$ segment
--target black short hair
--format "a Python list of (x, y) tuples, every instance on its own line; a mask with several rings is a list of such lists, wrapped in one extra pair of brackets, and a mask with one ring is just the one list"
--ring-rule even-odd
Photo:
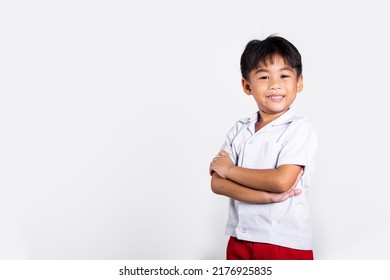
[(302, 67), (301, 56), (299, 52), (295, 46), (287, 40), (281, 37), (272, 35), (263, 40), (251, 40), (246, 46), (242, 54), (240, 63), (242, 76), (245, 80), (249, 81), (249, 76), (251, 71), (257, 69), (260, 64), (266, 65), (268, 61), (272, 63), (274, 62), (272, 60), (275, 55), (280, 55), (285, 61), (289, 66), (296, 70), (298, 78), (302, 73)]

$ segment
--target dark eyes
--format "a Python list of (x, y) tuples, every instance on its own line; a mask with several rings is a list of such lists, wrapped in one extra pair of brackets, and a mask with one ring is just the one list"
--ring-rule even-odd
[[(271, 78), (268, 76), (260, 76), (259, 79), (262, 80), (267, 80)], [(279, 76), (283, 79), (289, 78), (291, 76), (287, 75), (284, 74), (284, 75)]]

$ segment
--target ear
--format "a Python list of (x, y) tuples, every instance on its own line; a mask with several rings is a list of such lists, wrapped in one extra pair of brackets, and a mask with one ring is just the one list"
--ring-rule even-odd
[(247, 95), (251, 95), (252, 94), (251, 91), (251, 87), (249, 83), (250, 82), (247, 82), (243, 77), (241, 81), (241, 82), (243, 90)]
[(302, 91), (303, 87), (303, 75), (300, 75), (297, 80), (297, 91), (298, 93)]

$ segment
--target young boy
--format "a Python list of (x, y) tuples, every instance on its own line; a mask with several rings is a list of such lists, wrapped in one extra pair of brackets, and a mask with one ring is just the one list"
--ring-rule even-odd
[(213, 192), (230, 197), (229, 211), (226, 232), (230, 237), (227, 247), (227, 259), (313, 259), (310, 213), (305, 193), (310, 184), (310, 179), (313, 168), (314, 155), (317, 147), (317, 137), (308, 119), (297, 116), (290, 107), (303, 86), (301, 55), (294, 45), (282, 37), (271, 36), (262, 41), (254, 39), (248, 43), (241, 57), (242, 87), (245, 94), (253, 96), (259, 110), (252, 117), (237, 121), (228, 134), (222, 149), (210, 164), (211, 185)]

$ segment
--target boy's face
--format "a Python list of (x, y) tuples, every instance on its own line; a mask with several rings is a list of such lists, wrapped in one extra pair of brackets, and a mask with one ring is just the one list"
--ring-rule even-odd
[(286, 64), (282, 57), (274, 55), (272, 63), (268, 60), (267, 65), (261, 65), (250, 73), (249, 82), (244, 79), (242, 81), (243, 90), (247, 94), (253, 96), (257, 104), (260, 114), (263, 119), (267, 118), (272, 119), (276, 118), (288, 110), (290, 106), (294, 101), (297, 93), (301, 91), (303, 87), (303, 79), (302, 75), (298, 77), (295, 69)]

